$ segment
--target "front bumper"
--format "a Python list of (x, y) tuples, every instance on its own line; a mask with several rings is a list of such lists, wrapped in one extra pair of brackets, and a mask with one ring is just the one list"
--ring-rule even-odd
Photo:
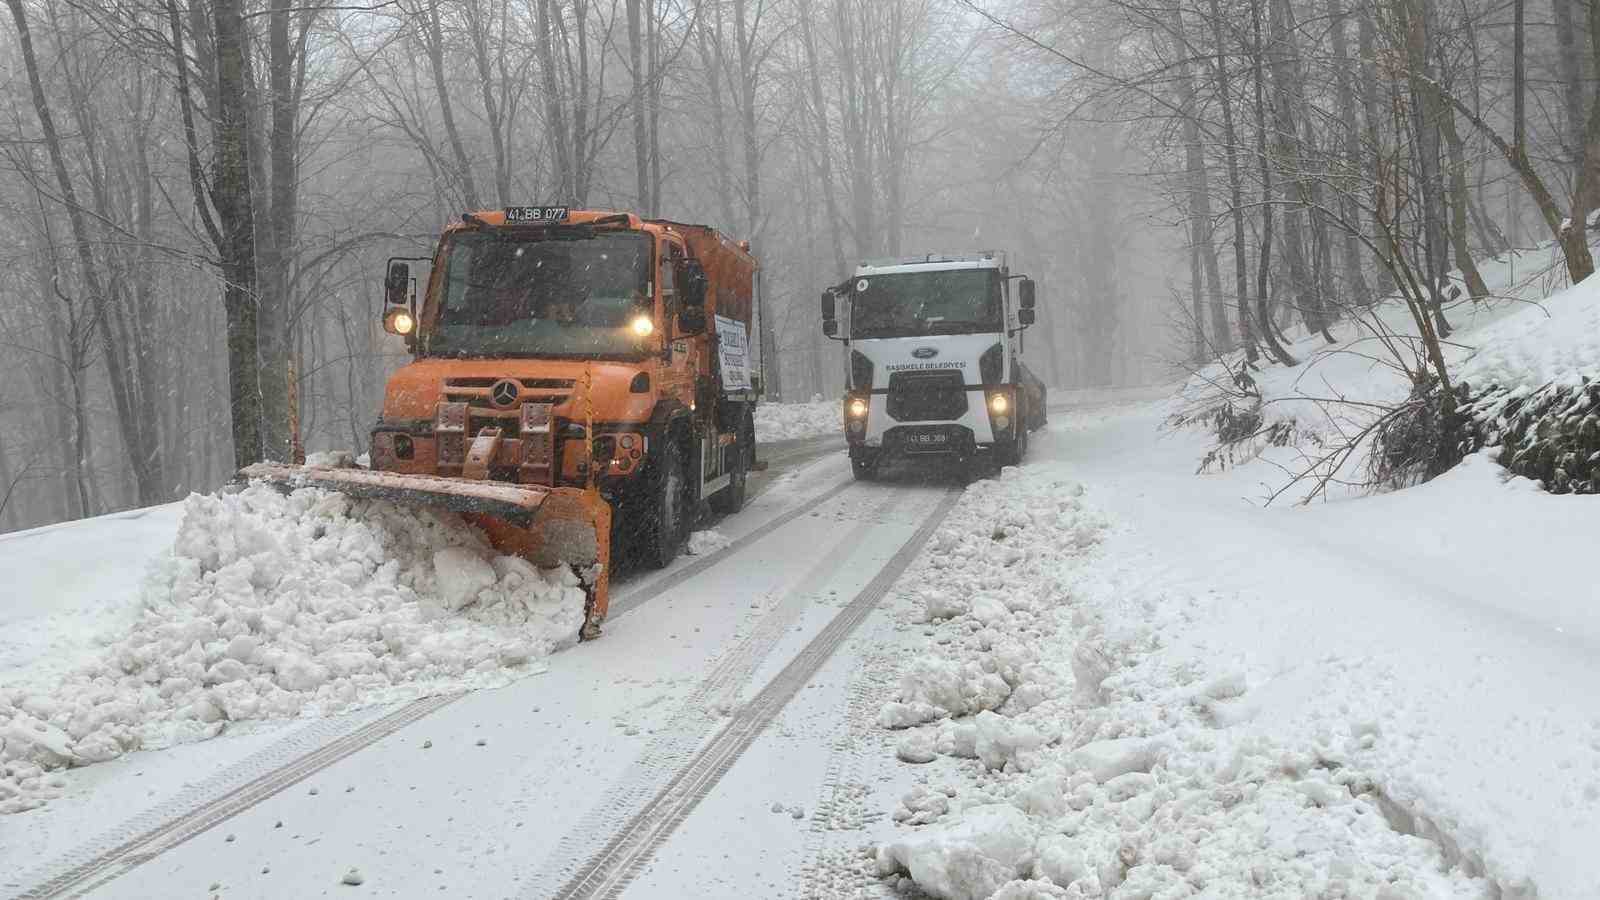
[[(486, 480), (545, 486), (584, 486), (590, 458), (605, 467), (598, 475), (602, 484), (625, 481), (642, 470), (648, 446), (643, 423), (594, 423), (592, 442), (584, 424), (558, 418), (550, 420), (548, 433), (519, 433), (497, 439), (484, 463)], [(434, 419), (398, 420), (380, 419), (371, 432), (370, 457), (373, 470), (417, 475), (462, 476), (466, 470), (468, 451), (477, 435), (467, 435), (462, 428), (439, 427)]]

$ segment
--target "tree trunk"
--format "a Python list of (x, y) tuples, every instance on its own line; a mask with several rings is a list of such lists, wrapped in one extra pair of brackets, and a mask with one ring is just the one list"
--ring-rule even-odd
[[(1212, 326), (1211, 349), (1220, 354), (1232, 350), (1232, 333), (1228, 328), (1212, 231), (1213, 221), (1209, 181), (1195, 103), (1195, 87), (1190, 66), (1191, 48), (1187, 40), (1180, 7), (1173, 6), (1175, 33), (1181, 37), (1176, 43), (1175, 51), (1179, 60), (1177, 84), (1179, 106), (1182, 111), (1188, 186), (1188, 205), (1191, 221), (1191, 241), (1194, 246), (1193, 262), (1197, 262), (1209, 288)], [(1206, 318), (1201, 311), (1197, 283), (1195, 299), (1196, 308), (1193, 323), (1201, 349), (1207, 347), (1204, 332)]]
[(439, 0), (428, 0), (422, 24), (425, 50), (429, 58), (430, 68), (440, 108), (441, 118), (454, 155), (463, 202), (468, 209), (477, 210), (481, 208), (470, 160), (456, 124), (445, 76), (444, 41), (439, 11)]
[(1315, 332), (1324, 328), (1321, 310), (1305, 257), (1305, 241), (1302, 224), (1307, 199), (1298, 175), (1305, 171), (1307, 160), (1303, 158), (1295, 120), (1295, 89), (1298, 82), (1297, 63), (1289, 53), (1286, 0), (1267, 0), (1272, 49), (1270, 55), (1273, 121), (1273, 154), (1276, 165), (1286, 173), (1294, 173), (1297, 177), (1286, 174), (1282, 180), (1281, 197), (1283, 204), (1283, 247), (1289, 270), (1291, 295), (1308, 331)]
[(491, 33), (488, 19), (483, 15), (478, 0), (463, 0), (459, 5), (468, 21), (475, 65), (485, 117), (490, 133), (491, 150), (494, 156), (494, 179), (497, 204), (511, 203), (507, 110), (510, 104), (505, 93), (510, 87), (502, 80), (502, 96), (497, 100), (494, 90), (495, 78), (490, 51), (491, 42), (503, 53), (509, 36), (502, 34), (497, 41)]
[(256, 279), (254, 253), (255, 226), (249, 180), (249, 148), (246, 117), (245, 38), (241, 0), (213, 0), (218, 80), (218, 104), (214, 120), (215, 174), (212, 194), (224, 240), (220, 249), (227, 323), (230, 404), (232, 413), (235, 465), (240, 468), (263, 459), (261, 395), (258, 381)]
[(659, 125), (662, 81), (665, 74), (661, 71), (660, 50), (660, 26), (654, 0), (647, 0), (646, 11), (647, 79), (648, 149), (650, 164), (650, 194), (651, 202), (647, 212), (653, 217), (660, 217), (662, 204), (662, 182)]
[(1254, 99), (1256, 122), (1257, 149), (1262, 187), (1262, 224), (1258, 260), (1256, 303), (1257, 322), (1261, 338), (1270, 356), (1284, 365), (1295, 365), (1296, 361), (1279, 340), (1270, 312), (1269, 277), (1271, 264), (1274, 217), (1272, 211), (1273, 202), (1272, 166), (1267, 144), (1268, 119), (1265, 96), (1265, 53), (1261, 30), (1261, 0), (1252, 0), (1252, 20), (1254, 39)]
[(1462, 273), (1472, 300), (1480, 300), (1489, 296), (1489, 291), (1474, 261), (1468, 241), (1469, 225), (1468, 201), (1469, 196), (1465, 173), (1466, 165), (1464, 147), (1454, 121), (1454, 112), (1444, 107), (1441, 111), (1440, 126), (1447, 146), (1450, 162), (1450, 209), (1452, 216), (1450, 232), (1456, 263)]
[[(756, 115), (756, 96), (760, 74), (757, 23), (747, 22), (747, 0), (733, 0), (735, 32), (739, 57), (739, 95), (742, 131), (747, 232), (753, 248), (761, 243), (764, 221), (761, 203), (760, 162), (761, 157)], [(758, 301), (759, 334), (762, 350), (762, 366), (765, 378), (764, 391), (774, 398), (783, 399), (781, 364), (777, 350), (776, 325), (765, 291), (761, 291)]]
[(842, 127), (851, 184), (852, 227), (854, 234), (857, 259), (865, 259), (875, 255), (879, 246), (874, 218), (873, 176), (867, 132), (868, 122), (862, 108), (862, 96), (865, 86), (858, 84), (858, 56), (860, 52), (852, 22), (848, 0), (835, 0), (834, 10), (839, 41), (839, 63), (841, 78)]
[[(1585, 130), (1573, 194), (1571, 222), (1563, 245), (1568, 245), (1568, 259), (1579, 247), (1585, 256), (1589, 256), (1587, 233), (1587, 220), (1591, 209), (1590, 201), (1600, 189), (1596, 183), (1600, 178), (1600, 91), (1596, 91)], [(1591, 50), (1594, 55), (1595, 70), (1600, 72), (1600, 4), (1592, 1), (1589, 5), (1588, 22)], [(1574, 273), (1573, 283), (1583, 280)], [(1592, 256), (1589, 267), (1591, 275), (1593, 268)]]
[(267, 136), (268, 166), (268, 192), (264, 211), (267, 235), (257, 235), (258, 281), (257, 335), (259, 348), (263, 454), (271, 461), (294, 461), (296, 442), (292, 424), (295, 414), (291, 408), (290, 361), (291, 326), (290, 270), (294, 246), (298, 173), (296, 159), (298, 113), (291, 83), (293, 61), (289, 33), (292, 0), (270, 0), (268, 23), (268, 90), (270, 126)]
[(630, 105), (632, 113), (636, 195), (637, 208), (648, 213), (652, 205), (649, 171), (649, 148), (647, 122), (645, 108), (646, 91), (643, 58), (643, 38), (641, 16), (641, 0), (626, 0), (626, 9), (629, 43), (628, 47), (631, 83)]
[(1357, 230), (1360, 226), (1360, 206), (1352, 195), (1355, 187), (1362, 184), (1363, 162), (1360, 150), (1360, 136), (1349, 54), (1346, 14), (1341, 0), (1329, 0), (1328, 5), (1335, 64), (1337, 68), (1335, 83), (1338, 109), (1343, 128), (1340, 134), (1340, 161), (1347, 170), (1337, 182), (1343, 186), (1339, 191), (1339, 212), (1343, 221), (1339, 227), (1342, 238), (1340, 245), (1344, 284), (1351, 302), (1358, 306), (1368, 306), (1372, 299), (1363, 273), (1362, 246)]
[(703, 65), (707, 72), (714, 153), (713, 168), (713, 180), (723, 229), (735, 228), (735, 218), (731, 201), (732, 190), (728, 176), (728, 145), (722, 96), (723, 60), (722, 20), (719, 3), (713, 2), (710, 13), (712, 17), (711, 46), (708, 51), (706, 38), (707, 32), (703, 16), (707, 13), (701, 0), (696, 0), (696, 15), (701, 24), (697, 29), (697, 44)]
[(1432, 59), (1428, 51), (1431, 27), (1427, 0), (1408, 0), (1396, 8), (1404, 18), (1402, 25), (1405, 34), (1413, 124), (1417, 139), (1417, 152), (1424, 227), (1423, 245), (1427, 268), (1426, 275), (1427, 300), (1435, 329), (1441, 337), (1449, 337), (1451, 330), (1443, 315), (1441, 285), (1447, 271), (1442, 203), (1443, 183), (1440, 161), (1440, 122), (1443, 104), (1439, 102)]
[[(1380, 123), (1384, 122), (1376, 70), (1376, 52), (1377, 34), (1372, 8), (1363, 6), (1358, 17), (1358, 51), (1360, 59), (1360, 97), (1363, 110), (1362, 132), (1366, 147), (1358, 171), (1369, 173), (1369, 177), (1376, 177), (1382, 166), (1379, 148)], [(1388, 247), (1384, 241), (1377, 241), (1379, 258), (1375, 273), (1373, 300), (1393, 294), (1395, 287)], [(1382, 234), (1383, 230), (1375, 211), (1373, 217), (1374, 234)]]
[(546, 125), (549, 135), (548, 141), (554, 156), (555, 178), (562, 201), (576, 203), (577, 187), (574, 162), (572, 154), (573, 146), (572, 136), (568, 128), (560, 90), (552, 24), (550, 20), (552, 0), (538, 0), (535, 11), (536, 21), (535, 51), (540, 71), (545, 109)]
[[(1583, 38), (1580, 24), (1574, 14), (1574, 7), (1583, 8), (1589, 4), (1578, 0), (1551, 0), (1558, 49), (1557, 60), (1561, 81), (1561, 93), (1563, 116), (1562, 142), (1575, 179), (1578, 167), (1585, 161), (1584, 143), (1586, 127), (1584, 96), (1584, 77), (1581, 49)], [(1590, 177), (1591, 194), (1583, 198), (1586, 207), (1593, 209), (1600, 198), (1593, 195), (1593, 188), (1600, 188), (1600, 180)]]
[(802, 45), (805, 53), (810, 98), (816, 124), (817, 136), (816, 144), (820, 183), (827, 220), (826, 225), (832, 254), (833, 280), (841, 280), (848, 275), (840, 234), (841, 220), (833, 189), (832, 142), (827, 107), (821, 87), (820, 69), (812, 24), (811, 0), (801, 0), (800, 17)]
[(1218, 0), (1209, 0), (1214, 53), (1212, 65), (1224, 124), (1225, 155), (1227, 164), (1234, 237), (1233, 244), (1236, 298), (1240, 338), (1248, 363), (1254, 363), (1259, 358), (1250, 313), (1242, 179), (1237, 149), (1240, 143), (1233, 110), (1233, 100), (1227, 69), (1229, 54), (1225, 48)]

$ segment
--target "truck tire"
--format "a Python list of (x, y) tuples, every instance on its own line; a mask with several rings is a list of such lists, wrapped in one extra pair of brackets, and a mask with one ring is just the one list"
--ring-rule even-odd
[(740, 436), (735, 445), (734, 458), (729, 468), (730, 484), (709, 498), (709, 504), (712, 510), (720, 514), (729, 515), (739, 512), (745, 503), (747, 488), (748, 474), (754, 454), (753, 439), (753, 423), (747, 420), (745, 426), (740, 428)]
[(877, 472), (877, 459), (851, 452), (850, 458), (854, 480), (862, 481), (870, 481), (875, 479)]
[(1020, 465), (1025, 457), (1027, 452), (1029, 431), (1028, 424), (1028, 409), (1018, 409), (1015, 425), (1015, 435), (1013, 440), (997, 445), (997, 462), (999, 467)]
[(637, 557), (649, 567), (658, 569), (667, 567), (678, 555), (686, 535), (686, 524), (691, 513), (685, 495), (686, 481), (680, 440), (675, 435), (661, 442), (661, 449), (650, 474), (646, 502), (641, 508), (640, 538)]

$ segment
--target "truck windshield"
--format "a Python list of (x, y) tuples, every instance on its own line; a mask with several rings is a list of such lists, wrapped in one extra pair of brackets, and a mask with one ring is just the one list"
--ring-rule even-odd
[(650, 314), (650, 239), (638, 232), (605, 232), (521, 237), (487, 232), (460, 232), (447, 238), (436, 316), (422, 340), (422, 352), (428, 356), (637, 358), (649, 351), (649, 339), (638, 337), (629, 325), (636, 316)]
[(1002, 326), (1002, 308), (998, 272), (994, 269), (963, 269), (857, 277), (851, 299), (850, 333), (852, 338), (881, 338), (944, 334), (1000, 331)]

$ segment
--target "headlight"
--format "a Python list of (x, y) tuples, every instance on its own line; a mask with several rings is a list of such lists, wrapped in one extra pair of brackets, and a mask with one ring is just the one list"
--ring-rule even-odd
[(869, 406), (866, 399), (857, 397), (850, 399), (847, 405), (847, 411), (849, 416), (853, 418), (862, 418), (866, 416), (868, 412)]
[(1004, 393), (996, 393), (989, 396), (989, 407), (991, 412), (997, 415), (1005, 414), (1009, 409), (1009, 399)]
[(409, 335), (414, 330), (416, 323), (414, 317), (409, 311), (404, 309), (390, 308), (386, 313), (383, 320), (385, 330), (398, 335)]
[(640, 315), (632, 320), (630, 327), (634, 334), (638, 337), (643, 338), (648, 337), (653, 334), (654, 328), (653, 322), (648, 316)]

